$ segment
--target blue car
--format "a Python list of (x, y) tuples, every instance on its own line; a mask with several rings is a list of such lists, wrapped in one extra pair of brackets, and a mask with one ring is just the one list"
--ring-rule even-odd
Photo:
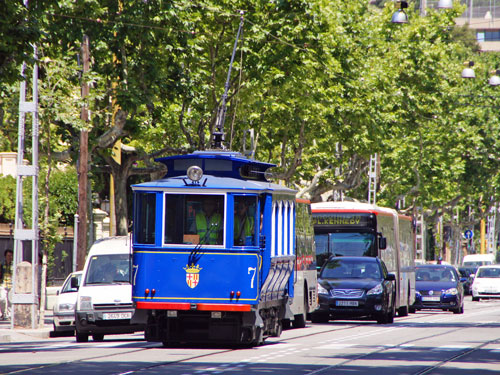
[(442, 264), (430, 264), (426, 265), (420, 265), (416, 267), (416, 295), (415, 302), (410, 308), (410, 312), (415, 312), (416, 310), (429, 309), (437, 309), (445, 311), (451, 311), (456, 314), (462, 314), (464, 311), (464, 291), (462, 283), (460, 281), (460, 277), (454, 266)]

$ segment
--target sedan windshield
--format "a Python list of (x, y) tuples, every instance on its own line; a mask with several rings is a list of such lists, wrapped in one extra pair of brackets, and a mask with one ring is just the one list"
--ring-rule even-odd
[(500, 278), (500, 268), (483, 268), (479, 269), (476, 275), (477, 278)]
[(381, 279), (381, 272), (380, 268), (376, 262), (370, 262), (354, 260), (347, 260), (335, 259), (328, 262), (323, 269), (320, 276), (322, 278), (336, 278), (338, 279), (361, 278)]
[(433, 268), (427, 267), (429, 268), (417, 268), (416, 277), (416, 281), (423, 281), (446, 282), (456, 282), (457, 278), (452, 270), (448, 268), (441, 268), (437, 267)]

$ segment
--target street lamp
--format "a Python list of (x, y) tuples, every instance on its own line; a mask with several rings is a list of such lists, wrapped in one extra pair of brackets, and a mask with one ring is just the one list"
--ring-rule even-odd
[(442, 9), (452, 9), (453, 7), (453, 1), (451, 0), (439, 0), (437, 7), (437, 8)]
[(408, 17), (404, 10), (406, 8), (408, 8), (408, 3), (405, 1), (400, 1), (400, 9), (399, 9), (392, 15), (391, 22), (394, 23), (407, 23), (408, 21)]
[(490, 86), (499, 86), (500, 84), (500, 70), (497, 69), (497, 70), (492, 71), (491, 74), (493, 74), (490, 78), (488, 82)]
[(462, 78), (471, 79), (471, 78), (475, 78), (475, 73), (473, 69), (471, 68), (474, 66), (474, 62), (472, 61), (468, 61), (470, 62), (466, 62), (463, 64), (467, 67), (463, 69), (461, 74)]

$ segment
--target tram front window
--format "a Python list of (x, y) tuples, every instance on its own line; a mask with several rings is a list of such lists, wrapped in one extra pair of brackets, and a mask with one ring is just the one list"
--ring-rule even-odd
[(234, 217), (234, 246), (256, 246), (256, 227), (255, 223), (257, 223), (256, 217), (257, 211), (257, 198), (254, 196), (250, 197), (246, 196), (234, 196), (234, 203), (235, 208)]
[(165, 194), (165, 231), (164, 244), (190, 244), (213, 245), (222, 245), (224, 232), (224, 196), (220, 195), (171, 194)]
[(332, 233), (316, 234), (315, 236), (318, 265), (324, 263), (330, 255), (341, 256), (376, 256), (375, 237), (372, 233), (346, 232), (339, 232), (337, 233)]

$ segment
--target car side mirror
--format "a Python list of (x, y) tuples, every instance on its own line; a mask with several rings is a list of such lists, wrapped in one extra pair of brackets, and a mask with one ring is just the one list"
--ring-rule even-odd
[(72, 278), (71, 279), (71, 288), (73, 289), (77, 289), (78, 291), (79, 287), (79, 282), (78, 278), (74, 277)]
[(387, 245), (387, 239), (385, 237), (381, 236), (379, 238), (379, 244), (378, 248), (382, 250), (386, 249)]
[(396, 277), (395, 274), (390, 273), (386, 276), (385, 280), (390, 281), (396, 281)]
[(57, 289), (56, 295), (59, 295), (61, 291), (60, 288), (58, 291)]

